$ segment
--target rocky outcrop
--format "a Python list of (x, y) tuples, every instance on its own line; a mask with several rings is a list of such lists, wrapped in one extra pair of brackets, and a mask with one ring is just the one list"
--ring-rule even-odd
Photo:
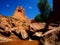
[(29, 19), (25, 16), (24, 11), (24, 9), (20, 6), (18, 6), (13, 14), (13, 16), (11, 16), (23, 22), (29, 22)]
[[(23, 38), (25, 38), (29, 35), (27, 35), (26, 31), (23, 30), (27, 30), (29, 24), (30, 24), (30, 22), (29, 19), (25, 16), (25, 14), (24, 14), (24, 9), (21, 6), (18, 6), (14, 12), (12, 16), (8, 17), (7, 16), (2, 16), (2, 15), (0, 15), (0, 34), (5, 35), (5, 36), (8, 35), (8, 32), (11, 32), (12, 33), (12, 31), (14, 31), (19, 34), (20, 33), (22, 35)], [(9, 36), (10, 36), (10, 33)], [(5, 34), (6, 34), (6, 35)]]
[(29, 19), (25, 16), (24, 11), (24, 9), (20, 6), (18, 6), (12, 16), (8, 17), (7, 16), (5, 17), (1, 15), (0, 16), (1, 21), (0, 19), (1, 24), (0, 22), (1, 27), (5, 29), (6, 30), (12, 30), (10, 29), (14, 30), (13, 29), (21, 30), (25, 30), (26, 26), (30, 23)]
[(46, 24), (47, 23), (43, 23), (39, 22), (40, 23), (36, 22), (35, 23), (31, 23), (30, 26), (30, 30), (36, 31), (44, 28)]

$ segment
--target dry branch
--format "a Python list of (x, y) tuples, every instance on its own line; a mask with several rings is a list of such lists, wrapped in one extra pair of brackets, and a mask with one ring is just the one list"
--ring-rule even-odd
[(60, 31), (60, 27), (57, 27), (57, 28), (50, 30), (43, 34), (42, 37), (43, 37), (55, 31)]

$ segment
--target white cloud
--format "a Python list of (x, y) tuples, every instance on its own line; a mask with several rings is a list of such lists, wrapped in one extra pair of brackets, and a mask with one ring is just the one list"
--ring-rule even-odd
[(7, 4), (7, 8), (8, 7), (11, 5)]
[(32, 9), (31, 5), (30, 7), (29, 5), (29, 9)]

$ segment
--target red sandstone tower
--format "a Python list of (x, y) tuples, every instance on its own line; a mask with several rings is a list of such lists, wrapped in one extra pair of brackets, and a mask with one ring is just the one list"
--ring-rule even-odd
[(24, 9), (20, 6), (18, 6), (13, 14), (13, 16), (11, 17), (13, 17), (20, 20), (20, 21), (29, 22), (28, 18), (26, 17), (24, 13)]

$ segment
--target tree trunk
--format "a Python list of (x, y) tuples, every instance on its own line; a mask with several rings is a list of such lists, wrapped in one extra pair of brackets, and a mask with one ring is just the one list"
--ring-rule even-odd
[(42, 32), (45, 32), (49, 30), (47, 29), (50, 23), (58, 23), (58, 21), (60, 25), (60, 5), (59, 7), (60, 3), (60, 0), (53, 0), (53, 11), (54, 12), (50, 13), (50, 15), (46, 23), (46, 25), (44, 29), (42, 29)]
[(60, 0), (53, 0), (53, 12), (50, 17), (48, 23), (53, 22), (55, 22), (60, 21), (60, 5), (59, 7), (60, 3)]

